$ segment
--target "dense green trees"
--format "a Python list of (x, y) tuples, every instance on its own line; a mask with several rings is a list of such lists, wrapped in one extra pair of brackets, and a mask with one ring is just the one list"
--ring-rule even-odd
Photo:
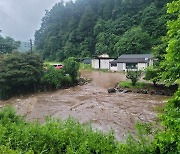
[(0, 72), (0, 97), (3, 98), (8, 98), (13, 95), (16, 94), (20, 94), (24, 92), (31, 91), (35, 91), (40, 81), (43, 71), (43, 63), (39, 56), (35, 55), (19, 53), (14, 53), (16, 54), (7, 55), (9, 56), (5, 57), (1, 63)]
[(58, 70), (60, 69), (56, 69), (52, 66), (48, 68), (43, 68), (43, 62), (40, 57), (39, 55), (28, 53), (12, 53), (14, 54), (9, 54), (3, 58), (0, 62), (1, 67), (0, 68), (0, 99), (7, 99), (11, 97), (12, 96), (26, 93), (39, 91), (59, 89), (59, 88), (71, 86), (72, 84), (76, 84), (78, 79), (79, 65), (74, 59), (75, 58), (70, 58), (64, 61), (64, 69)]
[(78, 61), (77, 63), (73, 57), (71, 57), (67, 59), (64, 61), (64, 70), (66, 74), (70, 76), (73, 82), (76, 82), (78, 78), (79, 68), (80, 67)]
[(168, 13), (174, 15), (175, 15), (173, 19), (168, 22), (168, 46), (166, 49), (165, 59), (162, 64), (163, 71), (162, 74), (162, 78), (167, 84), (171, 84), (175, 82), (179, 79), (180, 79), (180, 15), (179, 17), (180, 11), (180, 1), (178, 0), (176, 0), (169, 4), (168, 5)]
[(69, 57), (76, 56), (87, 57), (107, 53), (115, 57), (123, 53), (145, 53), (152, 52), (152, 47), (160, 44), (161, 36), (166, 35), (166, 22), (168, 19), (166, 16), (166, 3), (171, 0), (164, 1), (150, 0), (81, 0), (77, 0), (74, 2), (71, 1), (66, 3), (60, 2), (53, 7), (51, 11), (47, 11), (45, 16), (42, 20), (41, 28), (35, 32), (35, 44), (38, 50), (40, 50), (45, 59), (54, 60), (62, 60)]
[(119, 55), (124, 54), (128, 54), (149, 53), (151, 50), (151, 38), (145, 31), (144, 33), (140, 27), (133, 27), (133, 28), (126, 32), (125, 32), (123, 36), (119, 38), (118, 42), (115, 44), (114, 49), (114, 50), (118, 52)]
[(9, 53), (16, 49), (20, 46), (20, 42), (19, 41), (15, 41), (13, 38), (9, 37), (3, 38), (0, 34), (0, 54)]

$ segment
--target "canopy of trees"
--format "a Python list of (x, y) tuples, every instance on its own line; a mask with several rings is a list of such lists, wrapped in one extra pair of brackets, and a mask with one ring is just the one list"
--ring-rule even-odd
[(161, 43), (161, 36), (166, 35), (166, 23), (168, 19), (168, 15), (166, 15), (166, 4), (171, 0), (99, 0), (77, 0), (74, 2), (71, 1), (67, 3), (61, 2), (55, 5), (50, 11), (46, 11), (46, 13), (42, 20), (41, 28), (35, 32), (35, 44), (37, 49), (40, 50), (45, 59), (54, 60), (62, 60), (66, 58), (74, 56), (77, 57), (87, 57), (105, 53), (115, 57), (124, 53), (146, 53), (151, 52), (153, 47)]
[(173, 1), (172, 3), (168, 4), (168, 12), (169, 14), (173, 14), (175, 15), (173, 19), (168, 22), (168, 36), (167, 34), (168, 42), (168, 47), (166, 48), (166, 52), (165, 59), (162, 64), (163, 69), (162, 76), (163, 80), (168, 84), (172, 84), (178, 80), (179, 78), (180, 80), (180, 15), (179, 17), (180, 11), (180, 1)]
[(20, 46), (20, 42), (19, 41), (15, 41), (13, 38), (9, 37), (3, 38), (0, 34), (0, 54), (9, 53), (16, 49)]
[(8, 98), (16, 93), (16, 94), (19, 93), (20, 94), (27, 91), (34, 91), (40, 81), (43, 71), (43, 63), (39, 56), (35, 55), (19, 53), (13, 53), (15, 54), (11, 54), (4, 58), (2, 62), (1, 61), (0, 74), (0, 98)]

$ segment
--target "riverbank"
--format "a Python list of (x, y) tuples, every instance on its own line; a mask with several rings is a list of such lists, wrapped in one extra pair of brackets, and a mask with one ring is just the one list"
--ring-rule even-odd
[(161, 84), (154, 86), (153, 84), (145, 82), (137, 82), (135, 86), (132, 86), (131, 82), (127, 81), (123, 81), (118, 83), (116, 83), (114, 88), (112, 88), (108, 89), (108, 92), (111, 93), (119, 92), (126, 93), (138, 93), (143, 94), (158, 95), (173, 96), (173, 94), (177, 91), (178, 87), (178, 85), (173, 85), (168, 87), (162, 84)]

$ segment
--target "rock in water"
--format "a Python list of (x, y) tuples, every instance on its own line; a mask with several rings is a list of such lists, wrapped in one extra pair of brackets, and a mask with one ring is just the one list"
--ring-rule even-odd
[(115, 93), (116, 91), (116, 89), (114, 88), (109, 88), (108, 91), (108, 93)]

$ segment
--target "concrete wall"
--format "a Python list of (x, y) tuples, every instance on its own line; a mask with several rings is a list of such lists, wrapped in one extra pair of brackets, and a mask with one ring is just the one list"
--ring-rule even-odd
[(100, 69), (110, 69), (110, 62), (114, 60), (115, 59), (101, 59), (100, 62)]
[(110, 62), (114, 60), (115, 59), (100, 59), (100, 67), (99, 64), (99, 59), (93, 59), (92, 62), (92, 68), (97, 69), (110, 69)]
[(97, 69), (99, 69), (99, 59), (92, 59), (92, 68)]
[(138, 70), (145, 70), (143, 69), (147, 68), (147, 63), (138, 63)]
[(150, 59), (149, 64), (149, 66), (153, 66), (153, 59)]
[(117, 70), (119, 71), (123, 71), (124, 69), (124, 67), (125, 63), (117, 63)]

